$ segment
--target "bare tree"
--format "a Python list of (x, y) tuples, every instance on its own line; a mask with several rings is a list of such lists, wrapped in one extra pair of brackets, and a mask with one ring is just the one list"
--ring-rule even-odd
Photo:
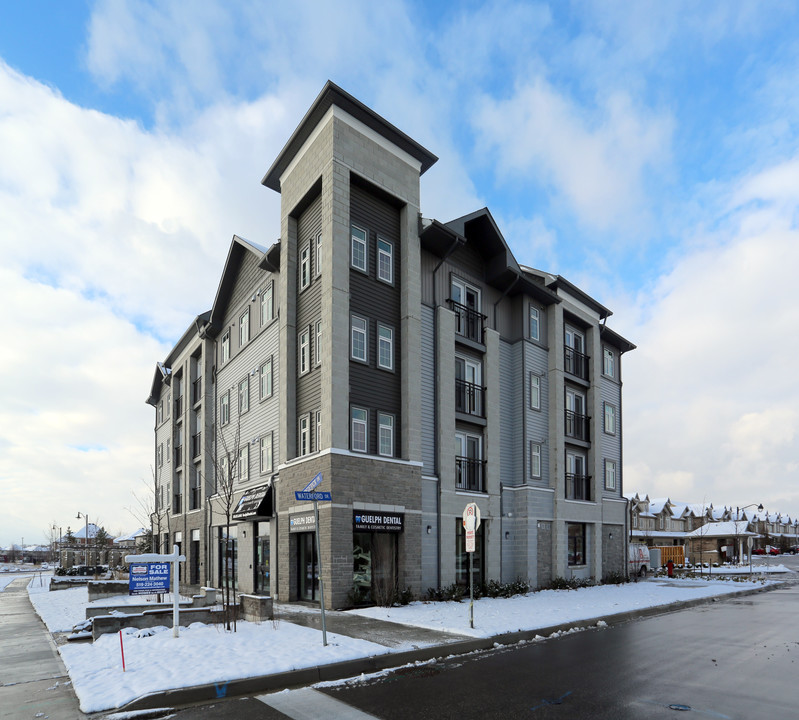
[(231, 613), (233, 617), (233, 630), (236, 631), (236, 614), (230, 612), (236, 602), (234, 552), (235, 545), (230, 532), (234, 504), (236, 483), (241, 475), (241, 433), (240, 420), (238, 420), (231, 434), (222, 432), (217, 425), (216, 430), (216, 443), (208, 448), (208, 456), (214, 470), (215, 490), (216, 496), (225, 520), (223, 566), (224, 619), (226, 629), (231, 630)]

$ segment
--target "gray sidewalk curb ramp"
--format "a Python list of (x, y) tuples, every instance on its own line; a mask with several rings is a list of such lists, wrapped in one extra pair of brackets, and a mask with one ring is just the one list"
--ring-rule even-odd
[(312, 685), (320, 682), (340, 680), (364, 674), (374, 673), (412, 663), (444, 658), (511, 645), (541, 637), (546, 638), (558, 632), (565, 632), (573, 628), (582, 629), (596, 627), (601, 621), (610, 626), (623, 624), (635, 619), (650, 617), (701, 605), (711, 604), (727, 599), (780, 589), (791, 583), (780, 583), (770, 586), (742, 590), (720, 596), (683, 601), (654, 607), (569, 622), (543, 628), (507, 633), (487, 638), (475, 638), (405, 651), (367, 657), (268, 675), (180, 688), (147, 694), (117, 709), (104, 711), (106, 714), (139, 710), (192, 705), (230, 697), (251, 695)]

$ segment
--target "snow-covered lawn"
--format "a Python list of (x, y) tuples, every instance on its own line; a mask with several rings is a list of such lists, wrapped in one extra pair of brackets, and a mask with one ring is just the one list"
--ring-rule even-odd
[[(217, 626), (198, 623), (181, 629), (178, 640), (167, 627), (145, 630), (127, 629), (122, 634), (127, 671), (122, 670), (119, 634), (104, 635), (96, 642), (64, 645), (59, 648), (84, 713), (116, 708), (144, 694), (187, 686), (209, 683), (226, 684), (229, 680), (276, 673), (391, 652), (391, 648), (328, 632), (328, 647), (322, 647), (321, 632), (282, 621), (259, 623), (239, 622), (236, 634)], [(475, 629), (469, 628), (469, 602), (432, 603), (416, 602), (404, 607), (361, 609), (353, 613), (394, 622), (481, 637), (486, 637), (519, 630), (531, 630), (688, 600), (722, 595), (761, 585), (762, 581), (733, 582), (716, 579), (689, 579), (681, 580), (654, 580), (617, 586), (611, 585), (574, 590), (543, 591), (508, 599), (482, 599), (474, 603)], [(34, 581), (28, 588), (32, 602), (51, 631), (66, 631), (84, 619), (88, 597), (86, 587), (51, 592)], [(122, 596), (116, 602), (122, 605), (141, 600)]]

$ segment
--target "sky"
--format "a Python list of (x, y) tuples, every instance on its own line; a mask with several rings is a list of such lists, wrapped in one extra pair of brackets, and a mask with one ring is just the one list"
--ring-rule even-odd
[(768, 510), (799, 517), (797, 374), (799, 303), (793, 289), (799, 264), (799, 8), (792, 2), (463, 2), (456, 5), (410, 0), (287, 3), (162, 0), (158, 2), (32, 0), (5, 6), (0, 29), (0, 301), (7, 310), (0, 389), (0, 545), (47, 541), (50, 527), (82, 527), (79, 511), (117, 535), (141, 526), (136, 507), (152, 474), (154, 410), (145, 404), (155, 369), (199, 312), (210, 309), (233, 233), (267, 246), (279, 236), (279, 196), (259, 182), (328, 78), (332, 80), (441, 158), (422, 178), (422, 214), (444, 222), (488, 206), (520, 263), (564, 276), (614, 312), (608, 324), (638, 347), (623, 358), (624, 492), (732, 507), (762, 502)]

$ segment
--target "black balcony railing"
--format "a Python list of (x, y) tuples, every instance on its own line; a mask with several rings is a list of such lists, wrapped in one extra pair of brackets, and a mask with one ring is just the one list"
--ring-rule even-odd
[(174, 399), (174, 416), (176, 422), (182, 420), (183, 408), (183, 397), (179, 396)]
[(456, 333), (461, 336), (478, 343), (484, 344), (484, 325), (486, 316), (473, 309), (449, 299), (448, 302), (452, 310), (456, 315)]
[(173, 501), (172, 514), (182, 514), (182, 494), (174, 494), (173, 497)]
[(485, 417), (485, 388), (467, 381), (456, 379), (455, 384), (455, 408), (457, 412), (473, 415), (479, 417)]
[(566, 499), (589, 501), (591, 500), (590, 486), (591, 476), (574, 474), (575, 473), (566, 473)]
[(198, 377), (192, 384), (192, 401), (195, 405), (201, 401), (202, 395), (202, 378)]
[(192, 457), (195, 459), (201, 456), (202, 450), (202, 433), (198, 432), (192, 436)]
[(565, 412), (565, 435), (571, 438), (584, 441), (589, 441), (589, 435), (590, 417), (576, 413), (567, 409)]
[(564, 357), (565, 371), (570, 374), (580, 378), (584, 380), (588, 380), (589, 374), (588, 370), (589, 360), (589, 356), (582, 353), (567, 345), (564, 348)]
[(189, 489), (189, 510), (196, 510), (200, 508), (200, 487), (196, 486)]
[(179, 445), (174, 447), (173, 452), (174, 450), (174, 461), (176, 469), (180, 469), (182, 465), (183, 459), (183, 447)]
[(484, 477), (485, 461), (480, 459), (456, 456), (456, 488), (458, 489), (479, 492), (485, 492), (485, 479)]

